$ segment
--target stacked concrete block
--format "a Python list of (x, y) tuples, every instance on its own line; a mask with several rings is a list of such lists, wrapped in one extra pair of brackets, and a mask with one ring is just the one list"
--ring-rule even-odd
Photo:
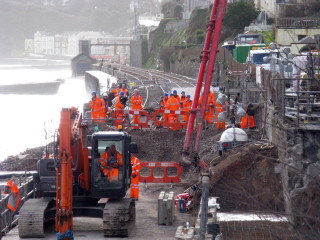
[(163, 191), (161, 191), (158, 198), (158, 224), (161, 225), (172, 225), (174, 220), (175, 205), (174, 202), (174, 192), (166, 193)]
[(184, 226), (179, 226), (177, 229), (175, 236), (175, 240), (193, 240), (194, 238), (194, 227), (189, 227), (189, 229), (182, 227)]

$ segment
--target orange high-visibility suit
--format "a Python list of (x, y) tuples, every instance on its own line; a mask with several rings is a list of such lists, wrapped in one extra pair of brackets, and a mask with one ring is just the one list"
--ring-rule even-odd
[(185, 96), (181, 96), (181, 100), (182, 104), (182, 106), (184, 102), (187, 101), (187, 97)]
[(121, 166), (123, 165), (123, 156), (117, 150), (115, 154), (112, 154), (109, 148), (108, 150), (104, 152), (101, 156), (99, 160), (100, 166), (100, 168), (103, 173), (109, 180), (111, 182), (119, 180), (119, 171), (118, 167), (114, 167), (115, 164), (119, 164), (117, 165)]
[[(183, 105), (183, 109), (181, 110), (189, 112), (192, 106), (192, 100), (186, 100), (187, 101), (184, 101)], [(189, 116), (187, 115), (183, 115), (183, 120), (184, 122), (188, 122), (189, 118)]]
[[(210, 116), (210, 109), (212, 108), (211, 105), (212, 105), (210, 93), (209, 93), (206, 105), (205, 116), (205, 121), (208, 121), (206, 122), (211, 123), (210, 120), (211, 119)], [(198, 105), (201, 109), (202, 98), (203, 100), (203, 95), (201, 95), (198, 103)]]
[[(255, 126), (254, 118), (253, 116), (249, 116), (248, 113), (247, 113), (246, 116), (241, 118), (240, 125), (242, 129), (244, 129), (248, 128), (248, 120), (249, 122), (249, 128), (254, 128)], [(247, 111), (248, 112), (247, 105), (246, 108), (246, 113)]]
[[(119, 95), (116, 99), (115, 104), (115, 110), (122, 110), (124, 109), (124, 105), (122, 104)], [(116, 117), (117, 119), (114, 123), (114, 125), (121, 125), (122, 123), (123, 113), (117, 113)]]
[(181, 99), (179, 95), (172, 95), (178, 100), (179, 104), (181, 101)]
[[(133, 95), (131, 98), (131, 106), (132, 110), (141, 110), (142, 108), (142, 97), (139, 95)], [(138, 115), (133, 115), (133, 124), (135, 124), (135, 125), (139, 123), (140, 123), (140, 116)], [(137, 126), (133, 126), (133, 129), (139, 129), (139, 127)]]
[(222, 112), (227, 111), (222, 107), (223, 106), (217, 103), (216, 105), (217, 121), (216, 125), (216, 129), (221, 129), (225, 130), (226, 129), (225, 126), (225, 120), (224, 122), (220, 122), (218, 119), (218, 116), (220, 112)]
[(132, 156), (131, 160), (132, 170), (131, 180), (130, 193), (130, 197), (138, 199), (139, 197), (139, 176), (141, 167), (140, 165), (140, 161), (137, 157), (133, 156)]
[(20, 195), (19, 190), (16, 184), (11, 180), (9, 180), (6, 185), (4, 193), (6, 194), (10, 194), (9, 198), (8, 199), (7, 207), (14, 212), (17, 211), (18, 208), (21, 200), (20, 199)]
[[(161, 106), (160, 108), (165, 110), (169, 110), (168, 104), (167, 104), (169, 99), (167, 98), (168, 99), (163, 98), (163, 100), (161, 102)], [(165, 122), (168, 121), (168, 114), (163, 114), (163, 119)]]
[(94, 119), (100, 118), (101, 109), (102, 105), (102, 102), (100, 98), (96, 97), (95, 98), (94, 100), (91, 100), (90, 104), (92, 116), (93, 120)]
[[(101, 99), (102, 105), (100, 114), (100, 118), (106, 118), (107, 116), (108, 111), (109, 113), (108, 103), (108, 99), (101, 98), (103, 99)], [(101, 120), (104, 122), (106, 122), (106, 120)]]
[(121, 91), (124, 92), (124, 96), (128, 96), (128, 90), (126, 89), (121, 89), (120, 93)]
[[(173, 96), (172, 96), (168, 99), (167, 104), (169, 108), (169, 110), (175, 111), (180, 109), (180, 101), (178, 99)], [(169, 119), (167, 120), (171, 123), (179, 122), (178, 121), (178, 116), (175, 114), (169, 114)], [(175, 127), (171, 127), (172, 130), (176, 130), (175, 129)], [(179, 130), (179, 128), (176, 129), (177, 130)]]
[(121, 89), (122, 88), (118, 87), (117, 88), (111, 91), (112, 92), (114, 93), (114, 97), (118, 97), (120, 95)]

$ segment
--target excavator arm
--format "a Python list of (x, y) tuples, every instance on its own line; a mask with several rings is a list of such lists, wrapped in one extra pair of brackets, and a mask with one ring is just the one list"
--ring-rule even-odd
[(73, 196), (73, 187), (74, 177), (73, 172), (76, 171), (81, 172), (79, 179), (83, 188), (87, 190), (89, 189), (89, 172), (88, 149), (84, 147), (84, 128), (82, 125), (82, 115), (74, 108), (64, 108), (61, 112), (61, 116), (59, 130), (59, 154), (56, 161), (56, 216), (55, 220), (58, 237), (65, 239), (72, 239), (73, 223), (73, 213), (72, 209), (73, 203), (72, 204)]

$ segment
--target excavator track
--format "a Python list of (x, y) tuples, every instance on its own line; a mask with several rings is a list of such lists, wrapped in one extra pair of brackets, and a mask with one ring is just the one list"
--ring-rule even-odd
[(135, 220), (135, 200), (128, 198), (125, 198), (117, 200), (109, 200), (104, 208), (103, 215), (103, 221), (104, 237), (128, 237), (129, 233), (129, 229), (131, 225)]
[(41, 198), (39, 199), (30, 199), (24, 203), (24, 204), (20, 210), (19, 215), (18, 226), (19, 236), (22, 238), (39, 237), (43, 237), (45, 236), (44, 231), (45, 213), (48, 206), (52, 199), (49, 199)]

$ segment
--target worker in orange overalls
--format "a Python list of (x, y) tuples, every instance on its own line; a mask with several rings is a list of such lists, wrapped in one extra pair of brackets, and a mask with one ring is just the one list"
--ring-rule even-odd
[[(132, 110), (142, 110), (142, 97), (138, 94), (138, 90), (136, 88), (134, 91), (134, 95), (132, 96), (130, 102), (131, 100), (131, 106)], [(133, 124), (136, 125), (139, 123), (140, 123), (140, 115), (135, 115), (134, 113), (133, 118)], [(133, 129), (139, 129), (139, 126), (133, 126)]]
[(177, 91), (175, 90), (173, 90), (173, 96), (177, 99), (180, 104), (181, 100), (179, 95), (177, 95)]
[[(192, 104), (192, 100), (190, 99), (190, 95), (188, 95), (187, 94), (186, 99), (183, 104), (183, 109), (181, 110), (188, 112), (190, 111)], [(183, 120), (184, 122), (188, 122), (189, 118), (189, 115), (183, 115)]]
[[(109, 113), (108, 102), (108, 95), (105, 91), (105, 93), (103, 93), (103, 98), (101, 99), (102, 105), (100, 114), (100, 118), (102, 118), (106, 119), (107, 115), (108, 111)], [(102, 120), (100, 121), (106, 122), (106, 120)]]
[[(211, 119), (210, 116), (210, 108), (212, 108), (212, 104), (211, 100), (212, 100), (210, 93), (212, 92), (210, 90), (208, 97), (206, 105), (205, 116), (205, 120), (207, 123), (211, 123), (210, 120)], [(198, 107), (201, 108), (202, 101), (203, 97), (203, 92), (202, 95), (201, 95), (198, 103)]]
[(140, 165), (140, 161), (133, 153), (132, 155), (131, 161), (132, 169), (131, 179), (130, 194), (130, 198), (135, 198), (137, 201), (139, 198), (139, 178), (141, 166)]
[[(169, 110), (174, 111), (176, 111), (180, 109), (180, 102), (177, 97), (174, 96), (174, 94), (171, 94), (169, 99), (168, 99), (167, 103)], [(168, 118), (169, 123), (174, 123), (178, 122), (178, 116), (175, 114), (169, 114), (169, 120)], [(171, 127), (172, 130), (179, 130), (180, 129), (179, 127), (176, 129), (175, 127)]]
[(128, 90), (126, 88), (125, 84), (122, 84), (122, 86), (121, 91), (124, 92), (124, 96), (126, 96), (127, 98), (128, 94)]
[(106, 148), (106, 150), (101, 156), (99, 160), (100, 169), (110, 182), (117, 181), (119, 180), (119, 169), (123, 164), (123, 158), (122, 154), (117, 151), (115, 145), (111, 145), (111, 146)]
[(121, 89), (119, 84), (117, 87), (117, 88), (111, 91), (112, 92), (114, 93), (114, 97), (118, 97), (120, 95)]
[(5, 188), (4, 193), (6, 194), (10, 194), (8, 199), (7, 206), (12, 212), (12, 218), (14, 214), (17, 211), (21, 200), (20, 199), (20, 195), (18, 187), (12, 180), (9, 180), (6, 185)]
[(184, 91), (182, 91), (181, 94), (181, 98), (180, 98), (181, 100), (180, 105), (181, 103), (181, 108), (183, 108), (183, 104), (187, 99), (187, 98)]
[[(161, 102), (161, 106), (160, 109), (167, 110), (169, 110), (169, 107), (167, 105), (168, 97), (168, 93), (164, 93), (164, 94), (163, 98)], [(163, 113), (165, 114), (163, 114), (163, 119), (164, 121), (168, 121), (168, 114)]]
[[(94, 91), (90, 94), (92, 94), (92, 98), (90, 104), (91, 109), (92, 119), (96, 119), (100, 118), (100, 114), (102, 105), (102, 103), (101, 99), (96, 96), (96, 92)], [(96, 121), (98, 120), (93, 120)]]
[(247, 129), (249, 124), (249, 128), (255, 128), (256, 126), (255, 127), (254, 116), (254, 112), (255, 114), (254, 108), (252, 104), (248, 104), (250, 105), (246, 106), (246, 116), (241, 118), (241, 120), (240, 125), (242, 129)]
[[(124, 110), (124, 106), (125, 107), (123, 104), (124, 92), (120, 92), (119, 96), (116, 98), (115, 103), (115, 110)], [(115, 121), (114, 125), (121, 125), (122, 123), (123, 113), (121, 112), (122, 113), (117, 113), (116, 116), (117, 120)]]

